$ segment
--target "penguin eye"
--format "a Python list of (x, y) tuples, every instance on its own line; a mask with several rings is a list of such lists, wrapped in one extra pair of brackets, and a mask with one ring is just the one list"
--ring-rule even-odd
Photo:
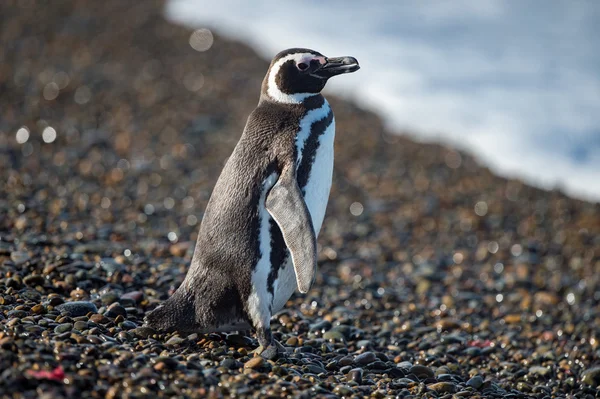
[(309, 66), (308, 64), (304, 63), (299, 63), (297, 66), (299, 70), (303, 71), (307, 69)]

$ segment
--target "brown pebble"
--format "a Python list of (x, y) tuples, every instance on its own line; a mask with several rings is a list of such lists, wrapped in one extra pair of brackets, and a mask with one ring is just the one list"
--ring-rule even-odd
[(506, 324), (513, 324), (520, 323), (521, 321), (521, 315), (519, 314), (509, 314), (504, 317), (504, 320)]
[(244, 366), (245, 369), (257, 369), (261, 367), (264, 363), (264, 359), (262, 357), (258, 356), (252, 358), (245, 363)]

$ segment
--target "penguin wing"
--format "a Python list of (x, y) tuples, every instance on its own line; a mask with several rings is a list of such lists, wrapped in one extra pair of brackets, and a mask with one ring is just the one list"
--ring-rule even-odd
[(294, 175), (293, 170), (289, 167), (288, 172), (283, 174), (269, 192), (265, 202), (265, 207), (278, 225), (282, 233), (285, 242), (290, 252), (297, 280), (298, 290), (302, 293), (308, 292), (315, 278), (317, 262), (317, 250), (316, 237), (310, 214)]

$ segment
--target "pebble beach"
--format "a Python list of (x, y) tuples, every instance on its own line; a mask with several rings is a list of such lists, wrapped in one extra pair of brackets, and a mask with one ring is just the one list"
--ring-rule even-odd
[(386, 129), (379, 117), (337, 97), (327, 96), (336, 115), (336, 160), (332, 191), (319, 242), (319, 269), (316, 282), (307, 295), (296, 294), (272, 320), (273, 333), (289, 354), (271, 362), (253, 355), (258, 344), (253, 334), (160, 334), (143, 325), (143, 316), (171, 295), (185, 277), (202, 215), (217, 177), (258, 100), (259, 86), (269, 64), (246, 45), (219, 37), (218, 25), (195, 31), (164, 20), (164, 1), (64, 1), (45, 2), (2, 0), (0, 14), (0, 397), (15, 398), (230, 398), (315, 398), (600, 398), (600, 204), (571, 199), (559, 190), (545, 191), (494, 175), (472, 156), (441, 145), (417, 143)]

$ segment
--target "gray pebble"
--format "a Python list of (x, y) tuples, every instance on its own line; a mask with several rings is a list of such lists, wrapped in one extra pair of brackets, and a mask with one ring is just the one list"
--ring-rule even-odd
[(85, 301), (74, 301), (72, 302), (66, 302), (55, 307), (62, 313), (67, 313), (69, 316), (74, 317), (84, 316), (90, 313), (97, 313), (97, 308), (95, 304), (91, 302)]

